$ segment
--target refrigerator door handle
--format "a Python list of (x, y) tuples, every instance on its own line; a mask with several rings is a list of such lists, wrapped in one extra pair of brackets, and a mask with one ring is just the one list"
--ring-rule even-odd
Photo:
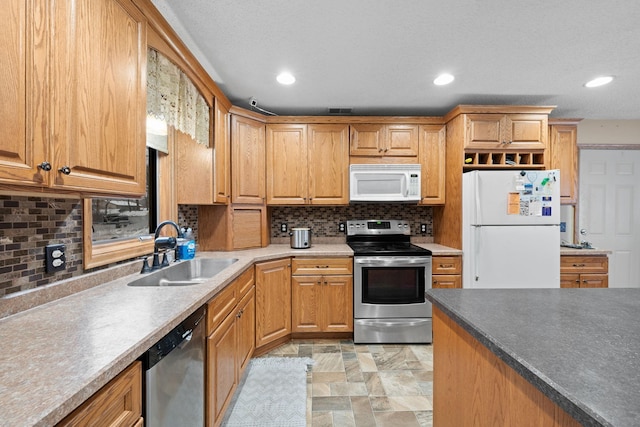
[(474, 218), (475, 224), (482, 224), (481, 220), (481, 216), (480, 187), (480, 178), (481, 180), (480, 174), (476, 174), (474, 182), (475, 198), (475, 213)]
[(479, 280), (479, 263), (478, 261), (480, 253), (480, 229), (481, 226), (477, 225), (473, 227), (474, 237), (474, 248), (473, 250), (474, 254), (474, 258), (473, 269), (474, 267), (473, 276), (473, 281), (476, 282)]

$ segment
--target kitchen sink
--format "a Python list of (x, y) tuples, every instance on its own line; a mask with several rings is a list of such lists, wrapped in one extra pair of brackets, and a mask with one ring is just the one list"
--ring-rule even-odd
[(178, 262), (170, 266), (145, 275), (127, 284), (130, 286), (186, 286), (200, 284), (210, 279), (238, 260), (237, 258), (199, 258), (190, 260)]

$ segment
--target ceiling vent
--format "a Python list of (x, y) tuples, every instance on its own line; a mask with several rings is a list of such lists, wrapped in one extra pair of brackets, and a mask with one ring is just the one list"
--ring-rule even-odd
[(329, 114), (338, 115), (347, 115), (352, 114), (352, 108), (345, 108), (330, 107), (328, 108), (328, 112)]

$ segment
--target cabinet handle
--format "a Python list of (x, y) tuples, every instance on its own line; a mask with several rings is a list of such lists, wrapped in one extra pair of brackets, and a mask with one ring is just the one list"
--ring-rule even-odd
[(389, 151), (388, 150), (390, 149), (386, 148), (384, 150), (385, 153)]
[(64, 166), (57, 170), (60, 172), (66, 175), (70, 175), (71, 171), (70, 167), (66, 166)]
[(438, 281), (437, 280), (433, 280), (433, 284), (438, 284)]
[(51, 169), (52, 168), (50, 163), (46, 161), (43, 162), (37, 166), (38, 168), (43, 170), (44, 171), (50, 171)]
[(439, 268), (452, 268), (453, 266), (453, 264), (441, 264), (440, 263)]
[(326, 281), (325, 280), (324, 285), (327, 285), (329, 283)]
[(577, 279), (576, 278), (575, 283), (580, 283), (580, 281), (581, 280)]
[(583, 267), (586, 265), (584, 264), (573, 264), (573, 267)]
[(320, 285), (323, 283), (320, 281), (318, 281), (317, 284)]

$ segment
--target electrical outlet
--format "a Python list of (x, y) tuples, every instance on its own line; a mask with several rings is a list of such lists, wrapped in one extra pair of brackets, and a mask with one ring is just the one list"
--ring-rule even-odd
[(340, 222), (338, 225), (338, 231), (342, 233), (345, 233), (346, 229), (346, 224), (344, 222)]
[(426, 234), (427, 232), (427, 224), (421, 223), (420, 226), (420, 231), (422, 234)]
[(280, 226), (280, 231), (282, 232), (286, 232), (288, 231), (288, 227), (287, 223), (281, 223)]
[(45, 246), (45, 265), (47, 273), (64, 270), (66, 267), (65, 244), (53, 244)]

